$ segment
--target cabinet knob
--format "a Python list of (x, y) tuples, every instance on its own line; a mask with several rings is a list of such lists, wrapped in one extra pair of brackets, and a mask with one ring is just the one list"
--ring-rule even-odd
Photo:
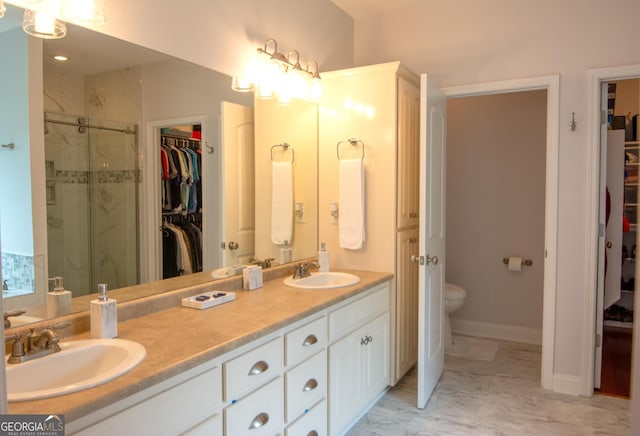
[(308, 380), (306, 384), (304, 386), (302, 390), (305, 392), (313, 390), (317, 388), (318, 387), (318, 383), (316, 379), (312, 378), (313, 379)]
[(269, 366), (267, 362), (263, 361), (259, 361), (253, 365), (248, 374), (249, 375), (258, 375), (268, 370)]
[(267, 424), (269, 420), (269, 416), (268, 414), (263, 412), (259, 414), (254, 418), (249, 427), (249, 430), (256, 429), (262, 427)]
[(315, 335), (311, 334), (306, 337), (302, 345), (306, 347), (309, 346), (316, 344), (318, 341), (317, 337)]
[(229, 251), (230, 250), (235, 250), (239, 248), (239, 244), (237, 242), (231, 241), (228, 244)]

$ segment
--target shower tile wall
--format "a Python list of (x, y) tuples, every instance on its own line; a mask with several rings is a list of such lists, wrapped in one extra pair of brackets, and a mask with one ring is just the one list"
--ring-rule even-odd
[[(135, 136), (101, 130), (92, 130), (91, 141), (93, 155), (89, 155), (86, 133), (82, 134), (75, 127), (49, 123), (46, 138), (46, 155), (55, 167), (55, 204), (48, 204), (49, 275), (64, 275), (66, 287), (79, 296), (94, 291), (95, 283), (91, 283), (91, 229), (88, 218), (91, 214), (89, 199), (92, 176), (96, 178), (95, 204), (94, 251), (95, 280), (107, 283), (111, 289), (137, 283), (137, 211), (135, 207), (137, 186)], [(45, 69), (45, 112), (81, 114), (103, 124), (108, 120), (126, 121), (130, 125), (139, 124), (141, 116), (140, 107), (140, 69), (136, 67), (88, 76), (71, 76), (53, 69)], [(121, 123), (109, 123), (109, 127), (124, 128)]]

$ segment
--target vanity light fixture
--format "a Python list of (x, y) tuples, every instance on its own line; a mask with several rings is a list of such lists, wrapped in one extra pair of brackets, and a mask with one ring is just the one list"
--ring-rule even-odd
[(63, 37), (67, 34), (66, 23), (58, 18), (51, 11), (41, 11), (30, 9), (26, 9), (24, 13), (23, 22), (23, 30), (30, 35), (45, 39), (58, 39)]
[(317, 100), (321, 95), (320, 75), (318, 69), (318, 64), (315, 60), (307, 62), (307, 69), (302, 68), (298, 50), (290, 50), (286, 56), (278, 50), (277, 42), (273, 39), (268, 39), (265, 43), (263, 48), (257, 48), (259, 58), (245, 77), (236, 76), (232, 80), (232, 89), (239, 92), (255, 91), (257, 99), (269, 99), (277, 96), (280, 103), (285, 104), (290, 102), (292, 98), (304, 100)]
[[(86, 26), (100, 25), (106, 21), (105, 16), (104, 0), (8, 0), (6, 2), (25, 9), (23, 20), (23, 30), (30, 35), (46, 39), (56, 39), (64, 37), (67, 31), (66, 22), (76, 23)], [(4, 0), (0, 0), (1, 7)]]

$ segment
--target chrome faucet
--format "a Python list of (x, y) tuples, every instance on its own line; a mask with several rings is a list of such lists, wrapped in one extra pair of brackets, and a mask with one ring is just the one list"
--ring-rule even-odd
[(18, 310), (20, 309), (12, 311), (3, 313), (4, 323), (4, 329), (12, 327), (11, 322), (9, 319), (11, 317), (16, 317), (26, 313), (24, 310)]
[(39, 332), (35, 332), (34, 328), (30, 328), (30, 333), (28, 334), (26, 343), (23, 343), (22, 335), (16, 334), (5, 337), (5, 340), (13, 340), (11, 347), (11, 353), (7, 361), (10, 364), (22, 363), (31, 360), (61, 351), (59, 343), (59, 338), (55, 330), (69, 326), (70, 322), (47, 327)]
[(299, 279), (310, 276), (310, 267), (319, 268), (319, 263), (312, 261), (309, 262), (303, 262), (294, 266), (294, 272), (292, 278), (295, 279)]
[(266, 269), (271, 267), (272, 266), (271, 262), (275, 260), (275, 258), (270, 258), (262, 260), (256, 257), (250, 257), (249, 262), (255, 265), (262, 267), (262, 269)]

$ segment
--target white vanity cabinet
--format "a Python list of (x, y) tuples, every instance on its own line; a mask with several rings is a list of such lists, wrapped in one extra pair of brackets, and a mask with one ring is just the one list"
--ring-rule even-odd
[(241, 346), (194, 368), (67, 424), (67, 433), (91, 436), (121, 434), (152, 435), (283, 435), (287, 436), (339, 434), (346, 430), (383, 393), (390, 382), (390, 282), (384, 282), (348, 299)]
[(221, 407), (222, 403), (222, 380), (220, 368), (216, 362), (208, 362), (115, 403), (73, 422), (67, 424), (65, 433), (90, 436), (106, 435), (111, 436), (115, 434), (156, 435), (195, 434), (222, 435)]

